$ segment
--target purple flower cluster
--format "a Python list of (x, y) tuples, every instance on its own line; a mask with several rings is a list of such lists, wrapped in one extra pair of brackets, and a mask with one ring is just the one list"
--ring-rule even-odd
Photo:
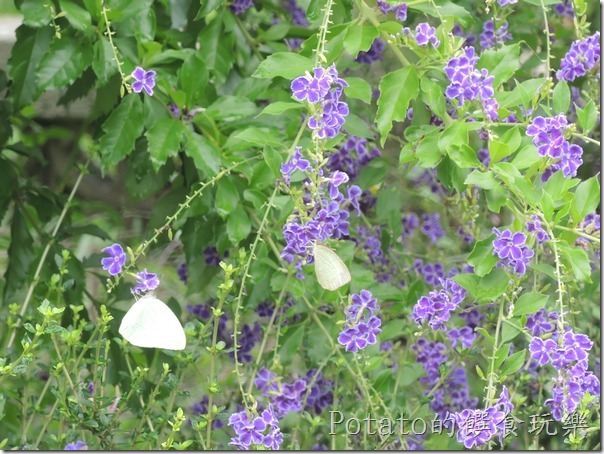
[(232, 4), (228, 7), (234, 14), (239, 15), (243, 14), (246, 11), (253, 6), (253, 0), (233, 0)]
[(478, 60), (473, 47), (465, 47), (463, 55), (450, 59), (444, 70), (450, 82), (445, 92), (446, 97), (450, 100), (457, 99), (458, 106), (462, 107), (466, 101), (480, 100), (484, 110), (490, 119), (494, 121), (498, 119), (497, 111), (499, 107), (497, 101), (493, 98), (494, 92), (492, 85), (493, 80), (493, 76), (489, 76), (487, 69), (480, 70), (475, 67)]
[(578, 168), (582, 163), (582, 156), (583, 152), (582, 148), (575, 144), (570, 144), (565, 137), (564, 131), (570, 127), (564, 114), (556, 115), (558, 116), (545, 118), (540, 116), (536, 117), (527, 128), (526, 135), (533, 137), (533, 143), (537, 148), (539, 155), (545, 157), (549, 157), (556, 160), (546, 171), (542, 177), (545, 182), (554, 172), (561, 170), (566, 178), (570, 178), (575, 176)]
[(284, 2), (284, 8), (291, 13), (292, 21), (292, 25), (304, 27), (308, 27), (309, 23), (306, 17), (305, 10), (298, 5), (295, 0), (288, 0)]
[[(196, 415), (207, 415), (208, 411), (209, 397), (205, 394), (201, 400), (201, 401), (195, 403), (191, 408), (191, 412)], [(212, 422), (212, 429), (219, 429), (224, 427), (224, 421), (221, 419), (214, 418)]]
[(339, 147), (338, 150), (330, 154), (327, 166), (332, 172), (338, 170), (344, 172), (349, 176), (350, 180), (354, 180), (358, 177), (360, 170), (369, 164), (372, 160), (381, 156), (381, 152), (377, 147), (373, 147), (369, 150), (367, 139), (362, 138), (350, 135)]
[[(600, 215), (596, 213), (590, 213), (578, 224), (577, 228), (590, 235), (595, 235), (599, 236), (600, 232)], [(587, 246), (590, 241), (588, 238), (582, 237), (577, 237), (576, 243), (583, 246)]]
[(126, 260), (126, 255), (121, 245), (114, 243), (114, 244), (101, 250), (110, 256), (101, 259), (101, 263), (104, 270), (108, 271), (109, 274), (113, 276), (117, 275), (121, 272)]
[(275, 450), (279, 450), (283, 440), (283, 435), (280, 429), (278, 420), (271, 406), (260, 414), (261, 415), (251, 419), (245, 410), (232, 414), (229, 420), (229, 426), (232, 426), (236, 433), (236, 437), (232, 438), (229, 444), (235, 446), (240, 449), (247, 450), (254, 445), (258, 445)]
[(459, 342), (462, 348), (470, 348), (475, 340), (477, 336), (473, 329), (468, 326), (465, 326), (461, 328), (455, 328), (448, 331), (448, 336), (450, 340), (453, 347), (456, 348)]
[(153, 96), (153, 88), (155, 85), (155, 78), (156, 72), (152, 70), (146, 71), (141, 67), (136, 67), (134, 71), (131, 73), (131, 77), (135, 79), (135, 80), (131, 85), (133, 92), (140, 93), (144, 89), (148, 95)]
[(441, 283), (441, 279), (445, 279), (445, 270), (443, 265), (439, 262), (432, 263), (428, 262), (424, 263), (422, 259), (417, 259), (414, 263), (414, 267), (423, 278), (426, 283), (430, 285), (436, 286)]
[(559, 319), (559, 313), (554, 311), (547, 313), (544, 307), (535, 313), (527, 316), (526, 324), (525, 327), (530, 330), (533, 336), (541, 336), (545, 334), (553, 332), (555, 328), (554, 322)]
[(536, 215), (531, 215), (531, 221), (527, 221), (526, 226), (526, 231), (533, 233), (536, 238), (539, 245), (550, 239), (549, 235), (545, 231), (542, 227), (540, 218)]
[(257, 387), (262, 393), (262, 395), (269, 398), (271, 405), (275, 410), (275, 415), (280, 418), (290, 412), (298, 412), (304, 409), (308, 411), (313, 411), (319, 414), (333, 402), (333, 382), (324, 379), (321, 373), (315, 370), (310, 370), (305, 377), (297, 379), (290, 383), (282, 383), (281, 379), (274, 373), (264, 368), (258, 371), (257, 378), (253, 381)]
[(573, 43), (561, 62), (560, 69), (556, 74), (557, 78), (561, 80), (573, 81), (578, 77), (585, 75), (590, 70), (595, 67), (599, 67), (600, 53), (600, 33), (597, 32), (592, 35), (582, 40), (578, 40)]
[[(438, 389), (433, 393), (433, 397), (429, 405), (432, 410), (439, 414), (440, 417), (444, 417), (448, 412), (476, 406), (478, 402), (478, 399), (470, 397), (469, 390), (465, 368), (461, 367), (457, 367), (444, 381)], [(425, 339), (419, 339), (417, 343), (413, 344), (411, 348), (415, 355), (417, 362), (421, 364), (427, 375), (421, 378), (420, 382), (425, 384), (427, 388), (426, 395), (441, 379), (441, 374), (440, 370), (441, 366), (446, 364), (448, 360), (447, 354), (448, 348), (444, 343), (429, 341)]]
[(600, 395), (600, 381), (592, 372), (588, 371), (588, 351), (592, 349), (593, 343), (585, 334), (575, 334), (569, 329), (563, 334), (554, 333), (552, 337), (545, 340), (540, 337), (533, 337), (529, 345), (530, 356), (542, 366), (550, 363), (558, 372), (558, 376), (554, 380), (552, 391), (552, 397), (543, 403), (551, 408), (553, 418), (560, 421), (568, 414), (576, 410), (584, 394), (588, 393), (595, 397)]
[(396, 271), (397, 267), (384, 252), (382, 249), (381, 236), (381, 228), (378, 224), (372, 228), (367, 228), (360, 225), (356, 227), (356, 237), (352, 238), (358, 246), (360, 246), (365, 253), (373, 270), (376, 274), (376, 280), (383, 283), (388, 282)]
[(78, 440), (78, 441), (71, 443), (67, 444), (64, 449), (65, 450), (88, 450), (88, 447), (84, 441)]
[(500, 259), (499, 265), (510, 268), (514, 272), (519, 275), (524, 275), (530, 260), (534, 255), (534, 251), (529, 248), (526, 244), (526, 235), (521, 232), (512, 233), (511, 229), (507, 229), (502, 232), (498, 228), (493, 228), (493, 233), (497, 236), (493, 243), (494, 252)]
[(407, 3), (399, 3), (395, 5), (390, 4), (385, 0), (377, 0), (377, 4), (380, 10), (383, 14), (387, 14), (391, 12), (395, 12), (395, 18), (401, 22), (405, 21), (407, 17)]
[(504, 6), (508, 5), (515, 4), (519, 1), (517, 0), (497, 0), (497, 2), (500, 6)]
[[(210, 266), (218, 266), (223, 259), (218, 253), (217, 247), (212, 246), (208, 246), (203, 251), (205, 258), (205, 263)], [(227, 250), (224, 255), (224, 258), (228, 258), (229, 254)]]
[(431, 242), (434, 243), (440, 238), (444, 236), (445, 234), (439, 222), (440, 214), (436, 213), (431, 214), (422, 214), (422, 219), (421, 230), (424, 235), (428, 236)]
[(412, 317), (415, 323), (420, 326), (427, 323), (432, 330), (440, 330), (447, 331), (445, 323), (449, 321), (452, 312), (456, 310), (467, 295), (466, 290), (453, 280), (446, 279), (441, 281), (441, 288), (430, 292), (428, 296), (422, 296), (415, 305), (412, 312)]
[[(238, 338), (238, 342), (239, 346), (237, 350), (237, 359), (242, 363), (250, 363), (253, 359), (251, 352), (257, 342), (261, 340), (262, 334), (262, 330), (259, 322), (255, 322), (253, 326), (248, 324), (243, 325), (240, 336)], [(230, 351), (229, 357), (234, 358), (235, 356), (234, 351)], [(224, 342), (228, 345), (233, 342)]]
[(574, 15), (574, 11), (573, 7), (572, 2), (571, 0), (562, 0), (564, 1), (553, 6), (554, 11), (559, 15), (562, 16), (573, 17)]
[(157, 276), (157, 274), (148, 272), (145, 268), (142, 272), (137, 273), (136, 277), (137, 283), (130, 291), (134, 294), (139, 294), (154, 290), (159, 286), (160, 282)]
[(379, 309), (377, 301), (369, 291), (364, 289), (358, 294), (352, 294), (351, 299), (351, 304), (345, 310), (346, 319), (345, 326), (338, 337), (338, 342), (342, 345), (346, 347), (346, 351), (356, 352), (376, 343), (377, 339), (377, 335), (381, 332), (381, 319), (375, 314)]
[(177, 273), (179, 280), (183, 282), (183, 283), (187, 285), (188, 273), (186, 262), (182, 262), (177, 269)]
[(472, 33), (464, 33), (462, 27), (458, 24), (456, 22), (451, 32), (454, 36), (465, 38), (465, 42), (463, 43), (463, 47), (472, 46), (475, 44), (476, 40), (476, 36)]
[(344, 80), (338, 77), (338, 72), (334, 64), (327, 69), (320, 67), (314, 68), (314, 77), (308, 73), (293, 80), (291, 84), (291, 90), (295, 99), (299, 101), (307, 100), (310, 104), (317, 105), (313, 115), (308, 118), (308, 125), (317, 137), (322, 139), (335, 137), (342, 127), (349, 112), (347, 103), (340, 100), (344, 87), (349, 85)]
[(401, 237), (404, 240), (410, 237), (419, 226), (419, 218), (416, 213), (412, 212), (407, 213), (402, 218), (403, 231)]
[(495, 30), (495, 25), (493, 20), (489, 20), (484, 23), (483, 27), (483, 31), (479, 37), (480, 41), (480, 45), (485, 49), (493, 47), (497, 44), (502, 43), (508, 40), (512, 40), (512, 35), (509, 33), (508, 28), (509, 25), (507, 21), (503, 22), (500, 27)]
[(360, 63), (370, 64), (383, 58), (383, 52), (385, 49), (386, 45), (382, 39), (376, 38), (373, 42), (370, 48), (366, 51), (360, 51), (356, 57), (356, 61)]

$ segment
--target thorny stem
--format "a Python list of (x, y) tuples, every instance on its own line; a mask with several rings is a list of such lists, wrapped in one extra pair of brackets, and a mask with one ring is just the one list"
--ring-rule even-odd
[(90, 158), (88, 158), (87, 162), (84, 164), (68, 198), (47, 243), (46, 247), (45, 247), (30, 285), (27, 292), (24, 302), (19, 313), (19, 317), (15, 322), (6, 348), (7, 350), (11, 348), (15, 338), (17, 329), (20, 325), (29, 304), (33, 295), (34, 290), (37, 284), (47, 256), (53, 244), (59, 229), (62, 224), (68, 210), (81, 182), (90, 162)]
[(563, 294), (565, 293), (564, 286), (562, 279), (561, 267), (560, 258), (557, 246), (557, 240), (549, 224), (546, 220), (542, 218), (543, 224), (546, 228), (547, 233), (551, 239), (547, 242), (551, 245), (551, 247), (554, 257), (555, 265), (555, 269), (554, 273), (556, 278), (557, 284), (558, 303), (559, 307), (560, 319), (560, 325), (564, 327), (564, 309)]
[(319, 29), (319, 33), (317, 47), (315, 53), (315, 65), (316, 67), (320, 66), (320, 63), (327, 61), (325, 57), (325, 48), (326, 40), (328, 32), (328, 27), (330, 23), (330, 17), (332, 13), (333, 4), (333, 0), (328, 0), (324, 9), (324, 15), (322, 23)]
[(124, 95), (123, 89), (125, 88), (129, 93), (130, 87), (126, 81), (126, 77), (122, 70), (123, 63), (118, 57), (118, 52), (116, 47), (113, 41), (112, 36), (114, 32), (111, 31), (110, 24), (107, 15), (108, 10), (105, 5), (105, 0), (101, 0), (101, 11), (106, 29), (105, 33), (107, 36), (111, 46), (113, 54), (113, 58), (117, 65), (118, 70), (122, 81), (122, 86), (121, 95)]
[[(543, 15), (544, 25), (544, 29), (546, 37), (546, 52), (547, 52), (545, 64), (546, 64), (546, 84), (550, 80), (551, 72), (551, 65), (550, 61), (551, 59), (550, 40), (551, 36), (549, 26), (546, 7), (543, 0), (541, 0), (541, 7)], [(549, 108), (550, 102), (550, 98), (549, 94), (550, 92), (548, 89), (548, 97), (546, 98)]]
[(501, 331), (502, 322), (504, 319), (504, 308), (506, 301), (502, 298), (499, 308), (499, 312), (496, 326), (495, 337), (491, 356), (491, 360), (488, 375), (488, 384), (486, 388), (485, 405), (485, 410), (491, 405), (493, 400), (495, 391), (494, 380), (497, 375), (495, 371), (495, 361), (497, 357), (496, 353), (499, 347), (499, 339)]
[(554, 228), (570, 232), (584, 238), (597, 243), (600, 244), (600, 238), (590, 235), (578, 230), (571, 229), (567, 227), (558, 225), (554, 225)]

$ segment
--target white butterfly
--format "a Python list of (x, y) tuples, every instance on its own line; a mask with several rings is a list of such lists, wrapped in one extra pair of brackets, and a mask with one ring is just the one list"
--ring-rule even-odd
[(332, 291), (334, 291), (350, 282), (351, 280), (351, 275), (347, 267), (340, 257), (335, 252), (323, 245), (315, 244), (314, 249), (314, 253), (315, 273), (318, 281), (322, 288)]
[(125, 315), (119, 328), (119, 333), (128, 341), (133, 345), (146, 348), (159, 348), (173, 350), (183, 350), (186, 346), (186, 337), (182, 326), (179, 320), (168, 306), (160, 300), (151, 295), (146, 295), (135, 302)]

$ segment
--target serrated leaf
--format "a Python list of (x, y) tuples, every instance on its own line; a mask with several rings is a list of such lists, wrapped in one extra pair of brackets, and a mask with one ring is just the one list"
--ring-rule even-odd
[(49, 5), (45, 0), (24, 0), (19, 8), (20, 11), (23, 16), (23, 24), (30, 27), (43, 27), (49, 24), (52, 18), (52, 16)]
[(180, 148), (180, 143), (182, 139), (185, 129), (184, 125), (178, 120), (173, 118), (166, 118), (155, 122), (145, 134), (148, 142), (148, 149), (152, 165), (156, 171), (163, 166), (169, 157), (176, 156)]
[(180, 89), (186, 94), (186, 103), (187, 107), (193, 107), (202, 96), (208, 82), (209, 77), (207, 68), (202, 58), (197, 54), (191, 54), (183, 63), (178, 72), (178, 81)]
[(60, 0), (61, 10), (65, 13), (65, 17), (73, 27), (81, 31), (85, 31), (91, 28), (92, 23), (91, 20), (91, 16), (89, 12), (74, 2), (70, 0)]
[(306, 71), (311, 71), (315, 64), (308, 58), (295, 53), (285, 52), (277, 52), (269, 56), (261, 62), (256, 70), (251, 77), (271, 79), (277, 77), (282, 77), (290, 80), (300, 76), (304, 75)]
[(474, 267), (475, 274), (480, 277), (484, 276), (490, 272), (498, 261), (499, 260), (497, 256), (493, 254), (493, 248), (492, 243), (494, 235), (489, 236), (489, 237), (475, 243), (474, 248), (468, 257), (468, 263)]
[(391, 129), (394, 121), (401, 121), (406, 118), (409, 102), (417, 96), (419, 92), (419, 80), (415, 69), (411, 66), (406, 66), (383, 77), (379, 84), (380, 96), (377, 103), (378, 107), (376, 117), (376, 122), (380, 136), (381, 145), (383, 146)]
[(525, 293), (519, 297), (514, 305), (514, 309), (513, 316), (518, 317), (522, 315), (532, 314), (538, 311), (547, 304), (548, 299), (549, 299), (548, 295), (544, 295), (537, 292), (532, 292), (528, 293)]
[(201, 170), (209, 177), (215, 176), (220, 171), (221, 161), (220, 151), (208, 140), (202, 136), (187, 129), (185, 136), (186, 138), (186, 143), (184, 147), (185, 154), (193, 159), (196, 168)]
[(478, 68), (485, 68), (489, 71), (489, 75), (494, 76), (493, 84), (493, 88), (496, 89), (504, 82), (508, 80), (520, 67), (519, 54), (520, 56), (520, 48), (518, 43), (501, 47), (495, 50), (487, 50), (482, 52), (478, 64)]
[(134, 148), (136, 139), (142, 134), (144, 128), (142, 119), (143, 113), (143, 105), (138, 94), (132, 94), (126, 95), (103, 124), (102, 128), (104, 132), (99, 141), (99, 145), (101, 156), (101, 160), (105, 168), (115, 165), (131, 153)]
[(560, 80), (556, 85), (552, 93), (554, 110), (556, 114), (562, 113), (566, 113), (570, 107), (571, 95), (568, 85), (565, 80)]
[(361, 78), (355, 77), (347, 77), (346, 81), (350, 86), (344, 87), (344, 91), (347, 97), (351, 98), (358, 99), (368, 104), (372, 103), (371, 102), (372, 96), (372, 91), (371, 87), (368, 82)]
[(582, 182), (576, 188), (573, 201), (571, 206), (573, 219), (576, 224), (580, 222), (589, 214), (595, 212), (600, 203), (600, 186), (597, 175)]
[(29, 232), (25, 217), (20, 209), (15, 209), (13, 215), (11, 222), (10, 235), (10, 244), (8, 248), (8, 264), (4, 276), (5, 280), (4, 289), (4, 301), (6, 302), (20, 289), (27, 279), (29, 270), (35, 257), (33, 246), (35, 242)]
[(55, 38), (52, 43), (49, 50), (40, 61), (38, 66), (37, 77), (38, 91), (42, 92), (50, 88), (61, 88), (74, 82), (86, 69), (90, 64), (92, 60), (92, 49), (90, 44), (87, 40), (72, 38), (65, 36), (60, 39)]
[(227, 220), (226, 231), (231, 242), (236, 246), (250, 234), (251, 230), (251, 221), (245, 209), (241, 208), (231, 212)]
[(346, 35), (343, 42), (344, 47), (349, 54), (355, 59), (359, 51), (367, 51), (373, 43), (375, 39), (379, 37), (379, 32), (377, 28), (373, 26), (359, 25), (353, 24), (347, 28)]
[(516, 372), (523, 366), (526, 356), (526, 349), (516, 352), (507, 358), (499, 374), (501, 376), (505, 376), (510, 375)]
[(97, 78), (98, 79), (97, 86), (101, 86), (107, 83), (113, 74), (115, 74), (118, 70), (118, 66), (114, 59), (113, 51), (109, 42), (105, 37), (100, 37), (94, 44), (94, 53), (92, 61), (92, 67)]
[(259, 115), (280, 115), (287, 111), (294, 110), (302, 110), (304, 107), (304, 105), (296, 102), (288, 102), (279, 101), (272, 103), (265, 107)]
[(52, 37), (52, 31), (50, 27), (47, 27), (34, 30), (22, 24), (16, 31), (16, 35), (17, 39), (11, 50), (11, 56), (8, 61), (9, 73), (12, 84), (10, 88), (10, 92), (15, 110), (17, 111), (34, 101), (37, 95), (36, 84), (36, 69), (40, 60), (47, 53)]

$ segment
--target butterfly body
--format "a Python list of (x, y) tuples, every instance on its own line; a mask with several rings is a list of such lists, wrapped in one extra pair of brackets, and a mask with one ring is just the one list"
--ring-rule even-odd
[(128, 311), (123, 318), (119, 328), (119, 333), (133, 345), (146, 348), (159, 348), (171, 350), (183, 350), (186, 346), (186, 337), (182, 325), (176, 316), (168, 306), (160, 300), (152, 296), (145, 296), (136, 302)]

